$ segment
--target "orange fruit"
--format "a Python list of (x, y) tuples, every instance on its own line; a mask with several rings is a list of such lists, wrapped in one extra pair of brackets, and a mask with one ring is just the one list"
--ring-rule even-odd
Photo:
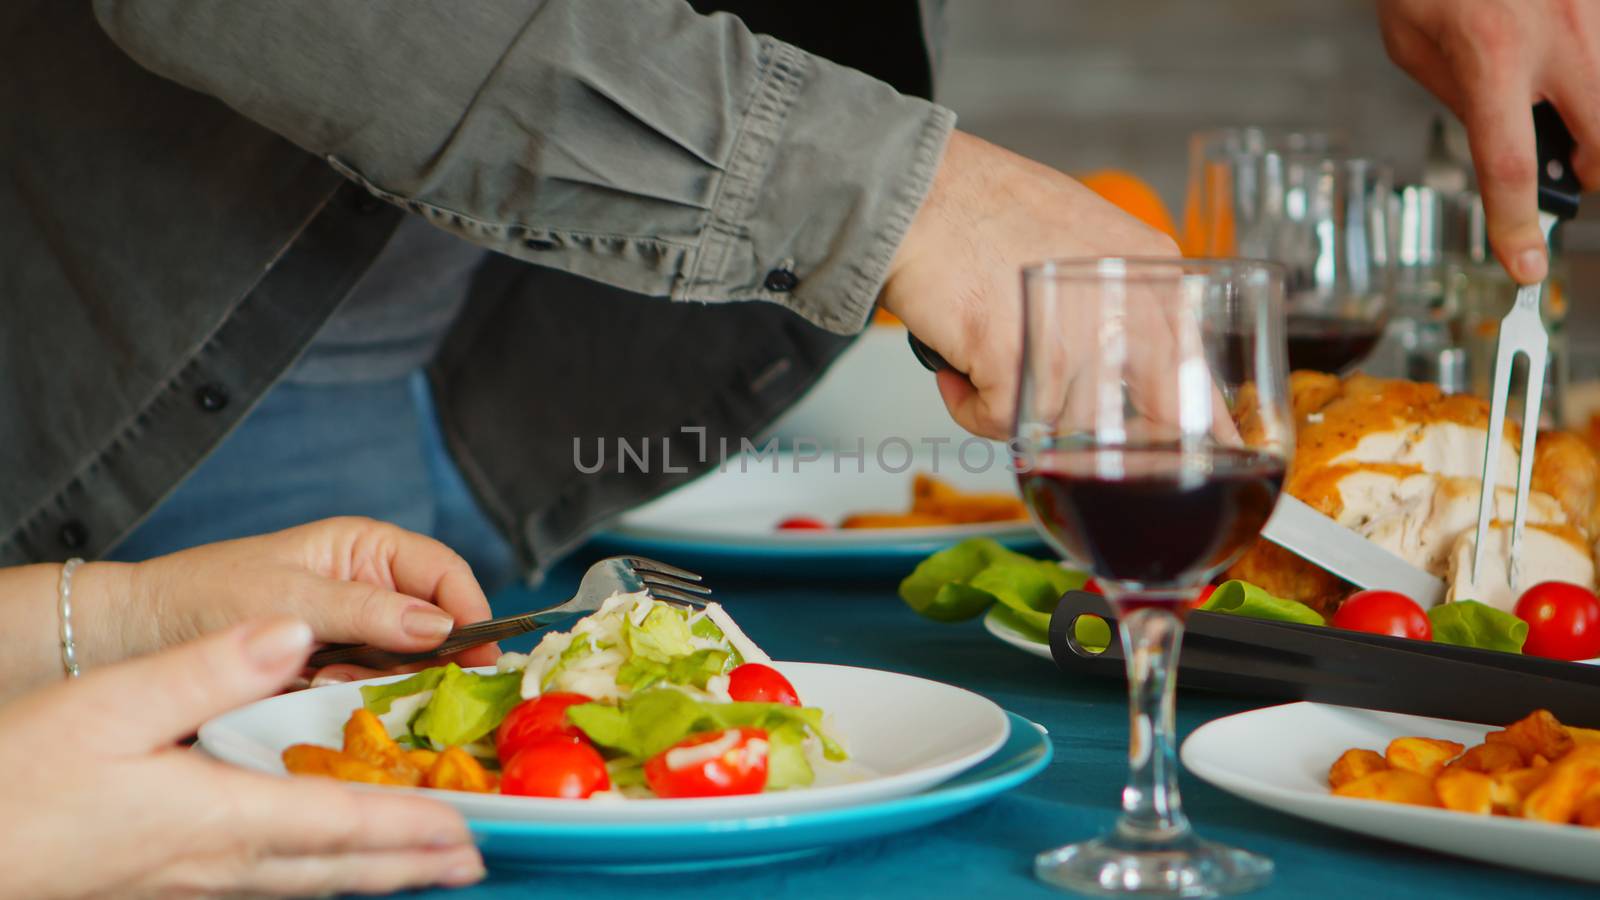
[(1147, 183), (1134, 174), (1122, 170), (1106, 169), (1093, 172), (1079, 177), (1080, 182), (1100, 196), (1146, 224), (1176, 239), (1177, 231), (1173, 219), (1157, 192)]

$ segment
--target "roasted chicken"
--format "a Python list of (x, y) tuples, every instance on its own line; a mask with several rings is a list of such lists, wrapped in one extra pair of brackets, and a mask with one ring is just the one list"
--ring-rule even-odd
[[(1285, 487), (1289, 493), (1401, 557), (1447, 581), (1451, 599), (1475, 599), (1508, 611), (1516, 602), (1503, 574), (1520, 444), (1519, 431), (1509, 422), (1504, 433), (1494, 519), (1482, 587), (1472, 588), (1471, 564), (1488, 415), (1487, 403), (1472, 396), (1445, 396), (1433, 385), (1356, 375), (1343, 379), (1319, 373), (1295, 371), (1290, 380), (1297, 440)], [(1567, 432), (1541, 433), (1537, 446), (1523, 550), (1524, 571), (1536, 573), (1535, 581), (1562, 580), (1594, 588), (1593, 542), (1600, 529), (1600, 460), (1583, 439)], [(1355, 588), (1294, 555), (1262, 539), (1228, 570), (1228, 576), (1248, 580), (1275, 594), (1304, 602), (1328, 615)], [(1259, 427), (1246, 403), (1240, 425), (1244, 432)]]

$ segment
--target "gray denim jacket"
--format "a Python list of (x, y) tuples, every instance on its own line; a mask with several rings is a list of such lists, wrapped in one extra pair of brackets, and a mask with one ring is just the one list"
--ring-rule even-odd
[[(702, 447), (753, 433), (802, 393), (868, 317), (892, 256), (928, 188), (954, 117), (947, 111), (721, 16), (701, 16), (680, 0), (498, 0), (492, 3), (330, 0), (13, 0), (0, 15), (0, 290), (0, 564), (98, 553), (123, 536), (214, 447), (297, 357), (409, 211), (495, 251), (431, 371), (450, 447), (475, 490), (533, 571), (622, 509), (691, 477)], [(668, 447), (674, 466), (581, 475), (573, 464), (574, 439), (617, 436)]]

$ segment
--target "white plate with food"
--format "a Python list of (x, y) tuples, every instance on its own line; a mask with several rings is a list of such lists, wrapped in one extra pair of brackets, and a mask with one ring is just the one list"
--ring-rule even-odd
[[(1182, 745), (1182, 762), (1193, 774), (1229, 792), (1277, 810), (1334, 827), (1472, 859), (1559, 876), (1600, 881), (1600, 828), (1575, 824), (1600, 818), (1600, 733), (1571, 728), (1536, 714), (1504, 730), (1477, 724), (1304, 702), (1251, 711), (1213, 721), (1196, 730)], [(1335, 795), (1334, 783), (1350, 796)]]
[(864, 461), (823, 452), (815, 459), (790, 453), (734, 456), (708, 475), (623, 515), (596, 539), (604, 548), (675, 559), (686, 565), (722, 569), (744, 563), (757, 567), (788, 563), (796, 574), (815, 574), (820, 563), (832, 574), (856, 574), (873, 560), (887, 560), (897, 573), (904, 564), (968, 537), (988, 536), (1014, 547), (1040, 546), (1022, 505), (1002, 447), (998, 453), (985, 441), (982, 450), (971, 450), (963, 467), (956, 448), (946, 448), (938, 458), (894, 456), (885, 469), (868, 449)]
[(209, 722), (199, 732), (204, 749), (226, 762), (269, 773), (300, 772), (382, 784), (371, 789), (422, 791), (450, 803), (472, 819), (580, 823), (671, 821), (761, 817), (857, 805), (912, 794), (957, 775), (991, 755), (1008, 740), (1008, 717), (997, 705), (967, 690), (896, 673), (834, 665), (771, 662), (716, 605), (694, 612), (635, 594), (619, 594), (568, 631), (548, 633), (530, 655), (507, 654), (496, 667), (467, 670), (448, 668), (309, 690), (260, 701)]

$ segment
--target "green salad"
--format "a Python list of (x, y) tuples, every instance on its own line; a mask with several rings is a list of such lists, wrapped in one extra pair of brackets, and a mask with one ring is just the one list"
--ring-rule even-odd
[(802, 705), (793, 687), (716, 603), (692, 610), (655, 600), (642, 593), (615, 595), (568, 631), (547, 633), (529, 654), (504, 653), (493, 672), (470, 672), (453, 664), (425, 670), (403, 680), (360, 688), (363, 704), (403, 749), (439, 752), (460, 747), (489, 767), (501, 769), (501, 793), (616, 798), (709, 796), (800, 788), (813, 783), (818, 762), (845, 760), (845, 751), (825, 728), (823, 710)]
[[(925, 558), (899, 585), (899, 595), (912, 609), (929, 618), (949, 622), (966, 620), (988, 612), (1010, 628), (1037, 642), (1048, 643), (1049, 619), (1062, 593), (1084, 587), (1090, 576), (1052, 561), (1040, 560), (1008, 549), (991, 539), (974, 537)], [(1437, 605), (1426, 612), (1435, 642), (1521, 654), (1529, 624), (1511, 614), (1469, 599)], [(1324, 617), (1311, 607), (1293, 600), (1276, 597), (1248, 582), (1233, 580), (1217, 586), (1199, 608), (1210, 612), (1309, 625), (1327, 625)], [(1105, 622), (1082, 616), (1076, 625), (1078, 642), (1089, 647), (1105, 647), (1112, 637)]]

